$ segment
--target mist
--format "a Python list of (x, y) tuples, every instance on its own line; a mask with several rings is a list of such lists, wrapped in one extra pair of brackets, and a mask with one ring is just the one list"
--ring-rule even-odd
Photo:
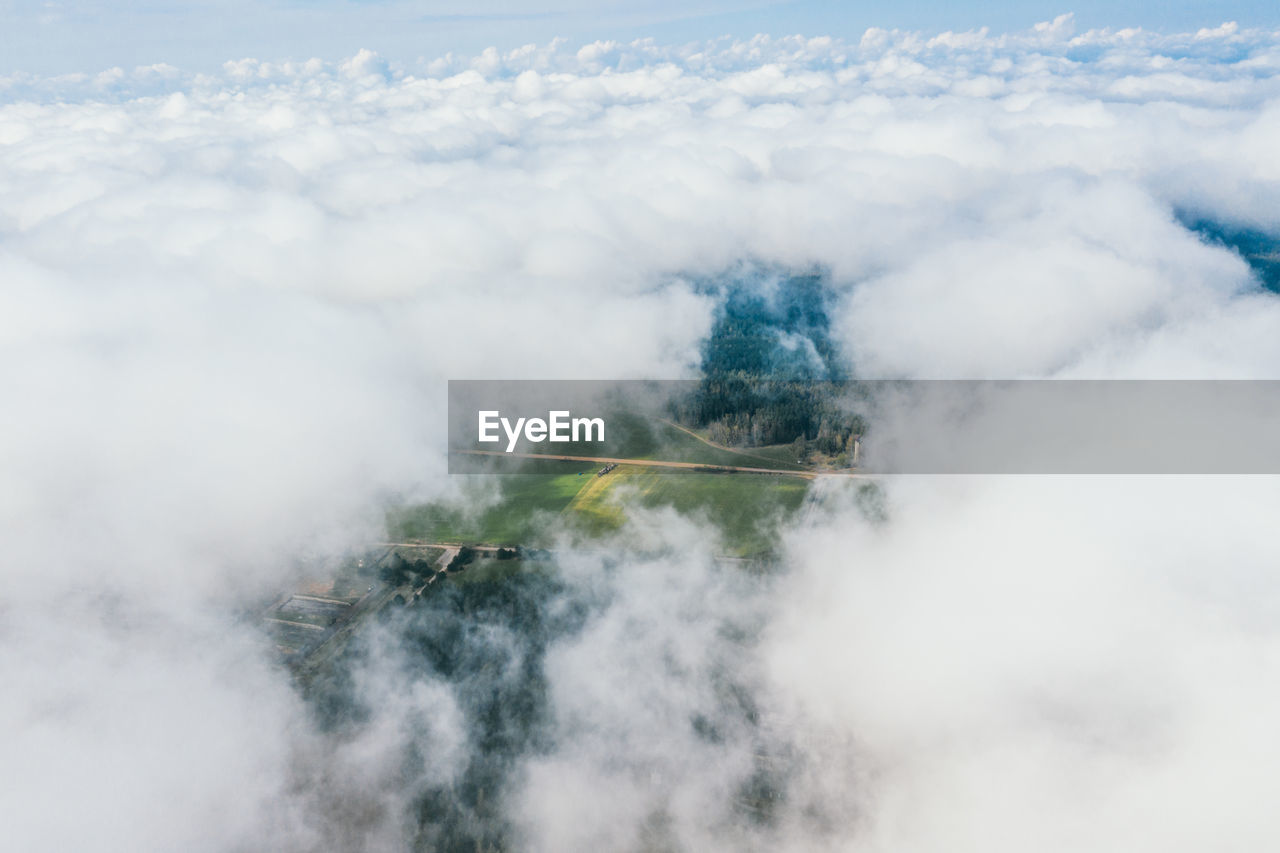
[(1273, 477), (886, 477), (876, 512), (854, 491), (820, 481), (783, 537), (778, 565), (755, 573), (722, 559), (705, 519), (640, 511), (617, 537), (586, 551), (566, 543), (540, 575), (396, 610), (352, 643), (331, 680), (305, 691), (276, 657), (255, 613), (318, 564), (383, 542), (389, 508), (441, 497), (483, 503), (445, 472), (447, 378), (696, 378), (726, 292), (771, 286), (762, 270), (819, 271), (840, 373), (871, 378), (1280, 378), (1280, 303), (1242, 253), (1183, 224), (1191, 220), (1280, 235), (1280, 37), (1231, 25), (1184, 35), (1077, 29), (1067, 15), (1022, 33), (866, 33), (859, 42), (793, 38), (687, 45), (597, 43), (573, 52), (554, 44), (402, 66), (361, 50), (342, 63), (231, 59), (216, 75), (158, 66), (65, 77), (0, 77), (0, 684), (0, 809), (15, 850), (172, 850), (630, 849), (945, 851), (1271, 849), (1280, 839), (1270, 802), (1278, 760), (1276, 483)]

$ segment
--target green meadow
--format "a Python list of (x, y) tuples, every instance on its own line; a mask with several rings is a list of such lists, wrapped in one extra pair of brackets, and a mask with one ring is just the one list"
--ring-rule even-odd
[[(457, 500), (395, 509), (387, 518), (392, 538), (445, 542), (464, 542), (545, 547), (563, 534), (579, 540), (605, 536), (623, 527), (630, 510), (668, 508), (710, 523), (721, 536), (720, 552), (745, 556), (773, 549), (779, 523), (799, 509), (811, 481), (802, 476), (684, 470), (621, 464), (602, 477), (595, 476), (602, 463), (531, 458), (461, 455), (454, 457), (455, 468), (476, 473), (457, 474), (464, 497)], [(791, 444), (738, 450), (714, 446), (701, 435), (657, 418), (624, 413), (608, 415), (606, 442), (521, 445), (521, 450), (547, 454), (675, 461), (708, 465), (773, 469), (806, 473), (805, 466), (796, 462)]]
[(621, 528), (635, 507), (650, 509), (670, 507), (682, 514), (709, 522), (721, 537), (720, 552), (738, 555), (760, 554), (772, 550), (780, 522), (794, 514), (801, 506), (811, 481), (798, 476), (663, 469), (623, 464), (599, 478), (592, 463), (559, 462), (559, 472), (551, 471), (552, 460), (538, 460), (540, 473), (497, 475), (465, 475), (475, 486), (493, 490), (481, 510), (467, 510), (468, 501), (429, 504), (396, 510), (388, 518), (393, 538), (506, 545), (547, 546), (560, 534), (589, 539), (607, 535)]
[(629, 511), (636, 507), (651, 509), (672, 508), (682, 515), (708, 522), (720, 535), (720, 553), (744, 556), (766, 553), (774, 549), (780, 524), (800, 509), (810, 484), (809, 480), (794, 476), (671, 470), (622, 465), (605, 477), (581, 490), (567, 508), (565, 516), (575, 529), (589, 536), (601, 536), (618, 529), (625, 523)]
[(388, 517), (389, 534), (396, 540), (410, 539), (446, 542), (479, 542), (502, 545), (544, 545), (556, 527), (558, 517), (588, 481), (595, 479), (596, 467), (589, 463), (539, 460), (534, 468), (535, 473), (457, 475), (466, 478), (464, 492), (471, 491), (478, 496), (451, 502), (440, 502), (392, 510)]

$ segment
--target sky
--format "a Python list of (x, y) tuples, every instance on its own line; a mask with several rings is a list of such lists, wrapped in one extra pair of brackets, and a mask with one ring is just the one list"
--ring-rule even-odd
[(322, 0), (315, 2), (224, 0), (109, 2), (102, 0), (7, 0), (0, 8), (0, 70), (56, 74), (165, 63), (193, 70), (208, 70), (228, 59), (250, 57), (272, 60), (338, 59), (364, 47), (405, 66), (452, 52), (472, 54), (491, 46), (504, 51), (532, 43), (543, 45), (561, 37), (576, 47), (594, 41), (651, 38), (666, 44), (726, 37), (744, 39), (757, 34), (827, 36), (856, 40), (869, 27), (930, 32), (975, 30), (986, 26), (996, 32), (1021, 30), (1072, 12), (1082, 29), (1142, 27), (1159, 31), (1191, 31), (1233, 20), (1246, 27), (1278, 27), (1280, 20), (1275, 4), (1252, 0), (1171, 2), (988, 2), (963, 4), (921, 0), (887, 3), (804, 0), (785, 2), (726, 0), (633, 3), (562, 1), (553, 4), (502, 0), (467, 3), (412, 0)]
[[(446, 379), (694, 377), (717, 304), (696, 282), (750, 265), (827, 272), (832, 334), (860, 376), (895, 378), (1280, 378), (1280, 303), (1237, 253), (1184, 227), (1185, 215), (1280, 234), (1280, 38), (1270, 24), (1106, 31), (1065, 15), (1005, 32), (895, 32), (858, 26), (851, 35), (567, 44), (447, 52), (409, 68), (343, 30), (332, 58), (275, 61), (280, 10), (261, 12), (262, 49), (213, 37), (209, 59), (142, 65), (133, 31), (100, 6), (64, 12), (70, 34), (39, 49), (57, 69), (0, 74), (0, 713), (0, 806), (7, 844), (25, 851), (429, 850), (437, 827), (418, 797), (451, 790), (480, 749), (467, 722), (490, 683), (424, 670), (410, 639), (431, 621), (371, 635), (349, 681), (359, 713), (337, 732), (321, 723), (248, 613), (296, 584), (306, 567), (382, 540), (387, 506), (445, 496), (486, 505), (444, 472)], [(546, 680), (537, 746), (503, 756), (500, 817), (516, 849), (670, 849), (982, 852), (1276, 850), (1280, 699), (1280, 485), (1274, 477), (904, 478), (883, 485), (887, 518), (870, 517), (851, 494), (820, 486), (783, 537), (778, 573), (763, 578), (724, 569), (701, 519), (641, 512), (619, 540), (564, 558), (560, 591), (530, 605), (543, 620), (580, 616), (569, 630), (535, 639), (490, 623), (459, 635), (499, 678), (533, 659)], [(762, 754), (775, 762), (785, 794), (769, 822), (751, 821), (736, 804)], [(195, 6), (171, 26), (200, 34), (216, 8)]]

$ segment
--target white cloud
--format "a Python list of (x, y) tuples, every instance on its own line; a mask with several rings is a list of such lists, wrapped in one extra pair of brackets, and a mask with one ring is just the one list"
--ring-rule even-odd
[(1275, 589), (1267, 568), (1274, 560), (1265, 530), (1277, 489), (1271, 479), (975, 478), (944, 485), (928, 480), (901, 481), (895, 489), (894, 523), (883, 529), (851, 524), (845, 513), (795, 537), (796, 558), (808, 568), (787, 591), (769, 653), (773, 674), (792, 707), (791, 724), (860, 762), (871, 781), (826, 793), (872, 803), (862, 838), (866, 849), (1125, 849), (1191, 850), (1212, 842), (1241, 847), (1266, 846), (1280, 826), (1253, 793), (1270, 785), (1277, 741), (1265, 728), (1280, 699), (1266, 674), (1276, 664)]
[[(154, 67), (52, 79), (17, 74), (0, 80), (0, 342), (0, 538), (2, 542), (0, 753), (6, 766), (37, 766), (0, 789), (23, 849), (226, 849), (268, 838), (301, 848), (325, 848), (326, 772), (366, 781), (384, 807), (351, 818), (372, 849), (400, 838), (409, 803), (391, 796), (390, 756), (426, 742), (456, 770), (464, 701), (433, 681), (398, 695), (393, 663), (370, 663), (366, 695), (397, 698), (336, 757), (277, 671), (256, 656), (227, 612), (291, 581), (296, 552), (333, 553), (376, 537), (385, 500), (442, 493), (442, 380), (451, 377), (671, 377), (691, 372), (715, 307), (690, 282), (747, 260), (832, 270), (839, 331), (858, 369), (879, 376), (1276, 376), (1278, 306), (1229, 250), (1205, 245), (1175, 221), (1175, 208), (1277, 231), (1280, 47), (1275, 34), (1231, 28), (1185, 36), (1074, 30), (1062, 19), (1024, 35), (869, 33), (857, 45), (800, 37), (669, 48), (646, 42), (523, 49), (404, 68), (362, 51), (346, 63), (231, 61), (215, 76)], [(1202, 848), (1219, 828), (1250, 850), (1275, 842), (1266, 791), (1274, 712), (1271, 550), (1264, 530), (1277, 502), (1270, 482), (894, 484), (889, 528), (864, 527), (848, 507), (795, 537), (783, 590), (744, 589), (712, 571), (694, 546), (674, 548), (665, 563), (625, 565), (596, 622), (548, 655), (558, 748), (530, 762), (511, 817), (531, 843), (624, 845), (665, 806), (669, 833), (693, 846), (900, 849), (1022, 849), (1052, 831), (1065, 848)], [(775, 726), (765, 746), (787, 753), (791, 796), (771, 825), (738, 824), (731, 797), (756, 746), (744, 725), (712, 750), (678, 721), (723, 709), (701, 677), (721, 665), (747, 681)], [(745, 613), (766, 622), (759, 646), (735, 647), (715, 631)], [(674, 546), (697, 538), (671, 521)], [(64, 784), (85, 807), (67, 813)]]

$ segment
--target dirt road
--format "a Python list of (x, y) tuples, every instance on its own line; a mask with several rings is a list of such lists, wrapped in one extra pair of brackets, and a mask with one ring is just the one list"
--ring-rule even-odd
[(673, 421), (664, 418), (656, 417), (654, 419), (668, 426), (687, 434), (701, 443), (718, 450), (733, 454), (762, 460), (768, 462), (777, 461), (739, 448), (735, 448), (719, 444), (704, 437), (694, 430)]
[(695, 462), (684, 462), (663, 460), (542, 454), (479, 450), (461, 450), (456, 452), (471, 455), (475, 455), (568, 461), (577, 461), (603, 465), (613, 463), (640, 466), (695, 470), (733, 472), (759, 474), (796, 476), (811, 479), (821, 476), (839, 476), (857, 478), (868, 476), (854, 472), (822, 472), (719, 465)]

